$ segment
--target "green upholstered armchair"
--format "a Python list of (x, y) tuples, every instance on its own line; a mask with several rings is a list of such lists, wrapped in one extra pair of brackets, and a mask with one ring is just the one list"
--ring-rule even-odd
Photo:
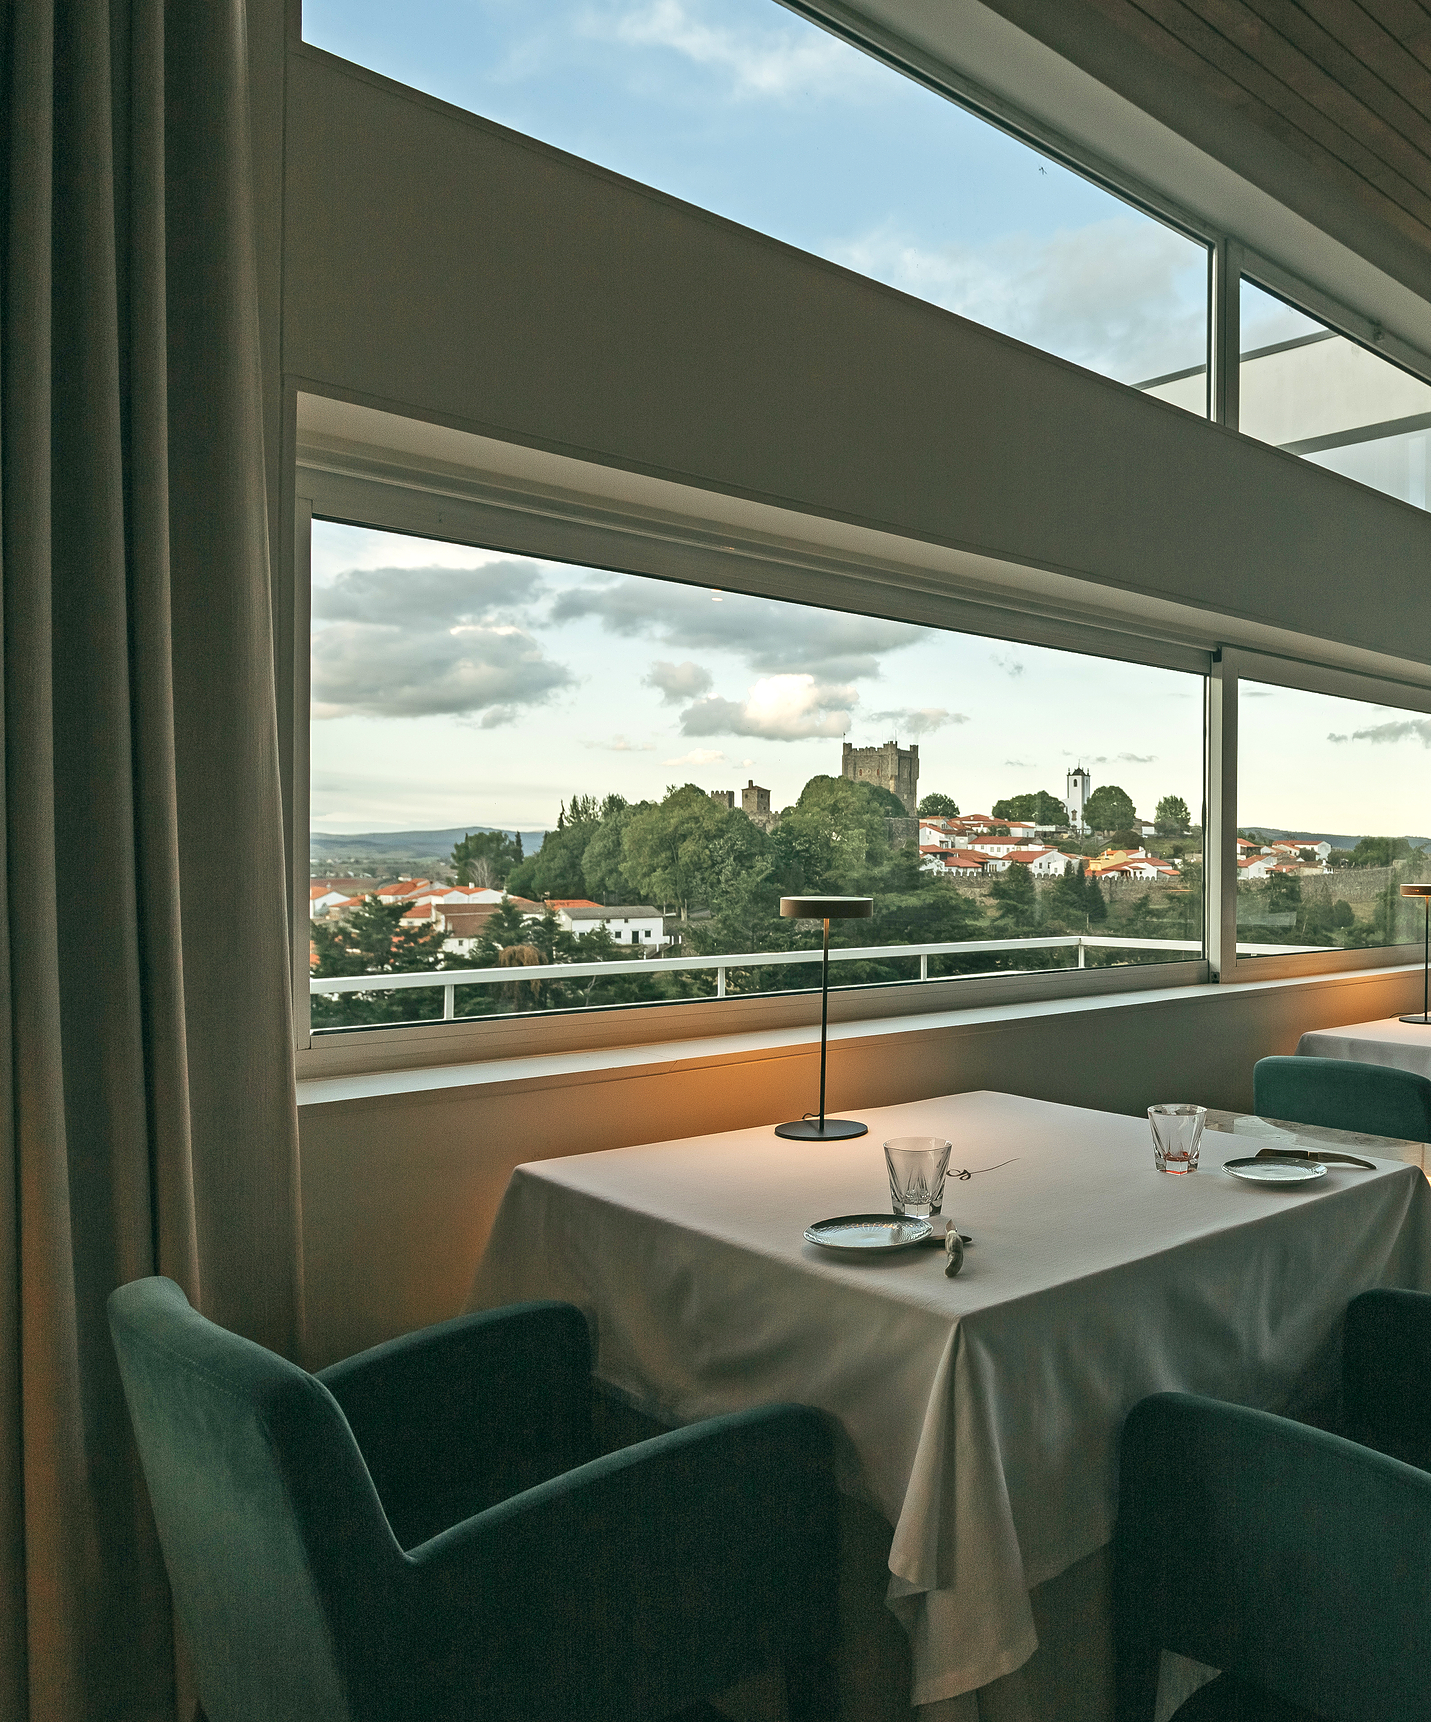
[(1122, 1441), (1119, 1512), (1114, 1541), (1113, 1605), (1117, 1675), (1117, 1722), (1153, 1722), (1161, 1650), (1166, 1648), (1224, 1671), (1180, 1706), (1175, 1722), (1427, 1722), (1431, 1717), (1431, 1558), (1431, 1475), (1346, 1439), (1269, 1414), (1190, 1395), (1162, 1394), (1141, 1401), (1127, 1418)]
[(1343, 1425), (1350, 1438), (1431, 1472), (1431, 1292), (1383, 1288), (1361, 1293), (1348, 1305), (1343, 1342)]
[(1306, 1056), (1278, 1056), (1259, 1059), (1254, 1066), (1254, 1110), (1260, 1116), (1340, 1130), (1421, 1142), (1431, 1140), (1431, 1080), (1406, 1070), (1354, 1061)]
[(831, 1426), (810, 1408), (777, 1405), (718, 1418), (593, 1459), (589, 1337), (580, 1311), (560, 1303), (529, 1304), (462, 1318), (394, 1341), (314, 1375), (200, 1317), (173, 1282), (155, 1277), (120, 1287), (109, 1299), (111, 1329), (176, 1603), (209, 1722), (643, 1722), (679, 1711), (773, 1663), (785, 1666), (793, 1716), (832, 1716), (837, 1564)]

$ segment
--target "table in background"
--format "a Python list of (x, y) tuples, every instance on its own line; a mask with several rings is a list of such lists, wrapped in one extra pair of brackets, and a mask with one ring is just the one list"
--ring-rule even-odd
[(1299, 1040), (1296, 1053), (1303, 1055), (1337, 1058), (1400, 1068), (1431, 1079), (1431, 1028), (1402, 1022), (1398, 1017), (1377, 1020), (1304, 1033)]
[[(1127, 1410), (1147, 1393), (1173, 1388), (1288, 1412), (1334, 1391), (1340, 1320), (1349, 1297), (1377, 1283), (1431, 1287), (1431, 1189), (1391, 1143), (1374, 1172), (1339, 1171), (1299, 1189), (1250, 1186), (1219, 1172), (1232, 1142), (1204, 1137), (1204, 1173), (1179, 1179), (1155, 1172), (1146, 1120), (978, 1092), (865, 1111), (869, 1136), (835, 1144), (785, 1144), (763, 1128), (526, 1164), (515, 1169), (473, 1290), (474, 1308), (545, 1296), (572, 1300), (595, 1318), (598, 1377), (656, 1419), (674, 1425), (772, 1400), (807, 1402), (833, 1413), (847, 1438), (845, 1487), (870, 1502), (893, 1528), (888, 1602), (910, 1635), (915, 1705), (968, 1695), (1019, 1668), (1038, 1646), (1029, 1593), (1109, 1543), (1116, 1508), (1116, 1440)], [(941, 1252), (920, 1250), (854, 1263), (802, 1242), (803, 1227), (822, 1216), (888, 1209), (882, 1138), (914, 1134), (948, 1136), (955, 1168), (1012, 1163), (948, 1188), (945, 1208), (975, 1240), (958, 1279), (944, 1276)], [(1213, 1129), (1326, 1142), (1334, 1135), (1217, 1114)]]

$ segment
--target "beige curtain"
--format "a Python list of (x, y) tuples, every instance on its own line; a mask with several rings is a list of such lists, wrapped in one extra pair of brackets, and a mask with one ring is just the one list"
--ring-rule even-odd
[(213, 1318), (292, 1355), (301, 1337), (301, 1283), (287, 950), (242, 0), (0, 0), (0, 224), (0, 556), (3, 700), (0, 992), (8, 1052), (0, 1064), (0, 1715), (7, 1722), (146, 1722), (173, 1717), (175, 1699), (169, 1601), (105, 1326), (105, 1296), (116, 1283), (157, 1271), (174, 1276)]

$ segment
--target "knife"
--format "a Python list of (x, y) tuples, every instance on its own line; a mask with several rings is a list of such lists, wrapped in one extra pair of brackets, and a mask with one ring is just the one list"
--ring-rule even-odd
[(1267, 1147), (1260, 1150), (1254, 1158), (1269, 1159), (1306, 1163), (1314, 1162), (1343, 1164), (1366, 1170), (1376, 1170), (1375, 1165), (1369, 1161), (1346, 1154), (1333, 1151), (1321, 1151), (1287, 1150)]

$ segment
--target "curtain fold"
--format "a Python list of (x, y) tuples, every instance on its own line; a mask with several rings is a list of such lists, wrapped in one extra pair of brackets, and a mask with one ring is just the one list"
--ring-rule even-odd
[(0, 1076), (0, 1715), (18, 1722), (168, 1722), (176, 1705), (168, 1597), (104, 1318), (108, 1290), (143, 1273), (166, 1272), (214, 1319), (292, 1356), (300, 1349), (302, 1310), (296, 1117), (293, 1103), (287, 910), (279, 777), (243, 3), (227, 0), (0, 0), (0, 164), (5, 179), (0, 248), (0, 811), (0, 996), (8, 1047)]

